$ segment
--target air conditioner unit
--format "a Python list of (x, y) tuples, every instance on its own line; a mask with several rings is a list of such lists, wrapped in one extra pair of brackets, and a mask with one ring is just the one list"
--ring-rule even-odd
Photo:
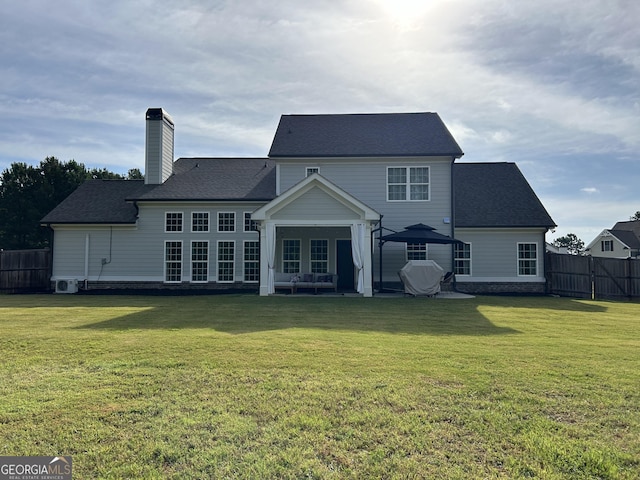
[(76, 293), (78, 290), (78, 283), (77, 279), (72, 279), (60, 279), (56, 280), (55, 285), (55, 293)]

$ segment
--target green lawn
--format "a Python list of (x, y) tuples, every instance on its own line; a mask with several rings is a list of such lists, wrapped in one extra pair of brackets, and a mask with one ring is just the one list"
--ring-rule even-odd
[(460, 300), (406, 298), (286, 297), (262, 298), (250, 295), (173, 297), (117, 296), (5, 296), (0, 296), (0, 455), (73, 455), (74, 479), (91, 478), (606, 478), (638, 479), (640, 472), (640, 304), (586, 301), (556, 298), (483, 297)]

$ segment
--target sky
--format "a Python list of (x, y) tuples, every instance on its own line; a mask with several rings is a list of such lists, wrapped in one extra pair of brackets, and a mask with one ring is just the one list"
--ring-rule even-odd
[(281, 114), (438, 112), (465, 153), (460, 162), (516, 162), (558, 226), (547, 237), (548, 241), (573, 232), (587, 244), (600, 232), (640, 211), (640, 10), (638, 0), (338, 0), (228, 0), (56, 0), (23, 0), (4, 4), (0, 18), (0, 172), (17, 162), (37, 165), (49, 155), (124, 174), (131, 168), (144, 169), (145, 111), (149, 108), (164, 107), (176, 124), (175, 157), (210, 156), (267, 156)]

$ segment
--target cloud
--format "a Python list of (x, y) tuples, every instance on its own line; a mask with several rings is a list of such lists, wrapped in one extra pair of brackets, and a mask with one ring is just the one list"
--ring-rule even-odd
[(593, 187), (583, 187), (585, 188), (581, 188), (580, 191), (590, 194), (599, 193), (599, 191), (597, 188)]
[(281, 113), (324, 113), (438, 111), (465, 153), (462, 161), (515, 161), (558, 223), (579, 226), (563, 207), (570, 204), (571, 214), (602, 205), (584, 202), (601, 197), (583, 189), (586, 184), (612, 199), (605, 209), (610, 220), (588, 214), (583, 222), (606, 226), (637, 211), (638, 159), (640, 110), (640, 31), (635, 24), (640, 15), (640, 3), (587, 0), (523, 2), (454, 0), (402, 1), (361, 0), (301, 2), (286, 0), (279, 2), (186, 0), (179, 2), (113, 0), (107, 3), (58, 0), (54, 9), (44, 0), (23, 0), (4, 10), (0, 23), (0, 170), (14, 161), (38, 162), (49, 154), (123, 172), (144, 165), (144, 113), (148, 107), (165, 107), (176, 121), (176, 156), (266, 156)]

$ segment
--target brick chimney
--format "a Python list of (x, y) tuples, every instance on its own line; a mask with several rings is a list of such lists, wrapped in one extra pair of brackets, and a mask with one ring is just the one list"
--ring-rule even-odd
[(145, 161), (145, 184), (161, 184), (169, 178), (173, 171), (174, 141), (174, 123), (169, 114), (161, 108), (149, 108), (146, 113), (146, 138)]

